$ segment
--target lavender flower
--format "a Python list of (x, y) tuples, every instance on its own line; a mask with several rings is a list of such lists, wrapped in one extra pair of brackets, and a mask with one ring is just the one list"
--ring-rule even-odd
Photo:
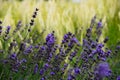
[(94, 72), (95, 74), (96, 80), (98, 80), (103, 79), (103, 78), (111, 75), (111, 71), (109, 67), (108, 63), (104, 62), (99, 64), (98, 65), (95, 70)]
[(25, 49), (24, 54), (27, 54), (32, 52), (32, 50), (33, 46), (31, 44), (29, 47)]
[(97, 25), (97, 29), (101, 27), (102, 27), (102, 23), (101, 20), (100, 20)]
[(45, 78), (43, 77), (39, 80), (45, 80)]
[(49, 34), (48, 34), (46, 38), (46, 42), (47, 46), (51, 47), (52, 46), (53, 46), (55, 42), (55, 38), (53, 33)]
[(68, 80), (74, 80), (75, 78), (73, 75), (69, 75), (67, 79)]
[(54, 72), (50, 72), (50, 76), (51, 74), (52, 76), (56, 74)]
[(74, 69), (74, 73), (76, 74), (80, 74), (80, 69), (78, 67)]
[(34, 74), (36, 74), (38, 71), (38, 64), (35, 64), (34, 70)]
[(17, 58), (17, 54), (15, 53), (14, 53), (10, 55), (10, 59), (15, 60)]
[(9, 32), (11, 28), (12, 27), (8, 26), (7, 25), (6, 34), (9, 34)]
[(0, 19), (0, 24), (2, 24), (2, 21)]
[(19, 62), (24, 63), (26, 63), (28, 61), (24, 58)]
[(0, 35), (2, 32), (2, 26), (0, 26)]
[(115, 48), (118, 50), (120, 50), (120, 46), (119, 45)]
[(44, 66), (45, 69), (49, 68), (49, 64), (47, 62)]
[(40, 69), (40, 75), (43, 75), (45, 71), (44, 69)]
[(106, 37), (103, 42), (105, 43), (108, 42), (109, 38), (107, 37)]

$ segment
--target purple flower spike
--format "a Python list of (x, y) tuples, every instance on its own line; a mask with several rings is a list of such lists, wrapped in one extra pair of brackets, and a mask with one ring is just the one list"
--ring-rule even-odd
[(109, 67), (108, 63), (104, 62), (102, 63), (100, 63), (95, 70), (95, 74), (97, 78), (102, 79), (105, 77), (110, 76), (111, 75), (111, 71)]
[(36, 74), (38, 71), (38, 64), (35, 64), (34, 70), (34, 74)]

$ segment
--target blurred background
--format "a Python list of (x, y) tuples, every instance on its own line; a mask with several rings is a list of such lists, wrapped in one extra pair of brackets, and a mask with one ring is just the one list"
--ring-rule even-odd
[[(20, 19), (24, 25), (25, 23), (25, 25), (29, 23), (35, 8), (39, 8), (39, 12), (35, 22), (35, 24), (34, 28), (41, 32), (44, 30), (46, 30), (44, 34), (45, 36), (49, 33), (54, 30), (56, 32), (56, 36), (59, 36), (59, 42), (65, 33), (69, 31), (75, 33), (79, 40), (81, 41), (83, 35), (87, 27), (89, 27), (92, 17), (96, 15), (99, 21), (101, 18), (104, 25), (103, 31), (103, 35), (101, 38), (102, 40), (105, 36), (109, 36), (111, 40), (108, 44), (113, 44), (118, 41), (120, 40), (119, 33), (120, 35), (120, 0), (0, 0), (0, 6), (1, 4), (0, 11), (0, 20), (4, 21), (3, 22), (4, 27), (9, 25), (12, 26), (12, 30), (14, 30), (15, 26)], [(82, 33), (81, 31), (82, 29)]]

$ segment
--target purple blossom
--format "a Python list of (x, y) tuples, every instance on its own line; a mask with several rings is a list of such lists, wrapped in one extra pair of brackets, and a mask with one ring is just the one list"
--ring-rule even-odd
[(103, 78), (111, 75), (111, 71), (108, 64), (109, 63), (103, 62), (99, 64), (98, 63), (97, 69), (96, 67), (94, 74), (95, 72), (95, 76), (100, 79), (104, 79)]
[(78, 42), (77, 38), (74, 37), (70, 40), (75, 43), (79, 43), (79, 40)]
[(66, 63), (65, 62), (64, 67), (67, 67), (69, 65)]
[(97, 25), (97, 29), (102, 27), (102, 22), (100, 20)]
[(34, 73), (35, 75), (38, 71), (38, 67), (39, 69), (38, 64), (35, 64), (34, 71)]
[(68, 39), (69, 38), (68, 34), (65, 34), (64, 36), (64, 40)]
[(45, 50), (45, 46), (41, 46), (41, 50)]
[(0, 35), (2, 32), (2, 30), (0, 30)]
[(26, 63), (28, 61), (24, 58), (19, 62), (24, 63)]
[(45, 78), (43, 77), (39, 80), (45, 80)]
[(2, 24), (2, 21), (0, 19), (0, 24)]
[(7, 26), (7, 31), (9, 31), (11, 27), (9, 26)]
[(55, 75), (55, 73), (54, 72), (50, 72), (50, 75)]
[(17, 30), (19, 30), (22, 25), (22, 21), (18, 21), (17, 26), (16, 24)]
[(49, 47), (53, 45), (54, 45), (55, 41), (55, 38), (53, 33), (49, 34), (48, 34), (46, 38), (46, 43), (48, 47), (49, 45)]
[(75, 51), (71, 53), (70, 56), (75, 57), (77, 53), (77, 51), (76, 53)]
[(39, 45), (35, 45), (35, 48), (38, 49), (39, 47)]
[(74, 73), (76, 74), (80, 74), (80, 69), (78, 67), (74, 69)]
[(15, 60), (17, 57), (17, 55), (18, 54), (14, 53), (10, 55), (10, 59), (11, 59)]
[(101, 48), (105, 46), (101, 43), (97, 45), (97, 48)]
[(29, 47), (25, 49), (24, 54), (27, 54), (32, 52), (32, 50), (33, 46), (31, 44)]
[(49, 64), (47, 62), (44, 66), (45, 69), (49, 68)]
[(40, 75), (43, 75), (45, 71), (44, 69), (40, 69)]
[(117, 46), (116, 49), (119, 50), (120, 50), (120, 46)]
[(6, 34), (9, 34), (9, 32), (11, 28), (12, 27), (8, 26), (7, 25)]
[(113, 52), (110, 50), (108, 50), (106, 53), (107, 57), (108, 56)]
[(68, 75), (68, 76), (67, 80), (74, 80), (75, 77), (71, 75)]

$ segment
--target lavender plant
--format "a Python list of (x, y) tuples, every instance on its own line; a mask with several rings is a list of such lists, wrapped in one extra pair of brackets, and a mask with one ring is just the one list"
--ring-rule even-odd
[[(113, 76), (112, 78), (113, 73), (111, 69), (107, 60), (114, 51), (110, 49), (105, 47), (105, 45), (109, 39), (107, 36), (104, 40), (104, 41), (100, 42), (99, 40), (102, 33), (103, 24), (101, 19), (97, 24), (96, 21), (96, 15), (91, 21), (90, 27), (87, 30), (82, 42), (81, 44), (73, 33), (69, 32), (64, 35), (62, 40), (60, 44), (57, 43), (57, 38), (55, 35), (55, 31), (54, 31), (47, 35), (45, 40), (43, 40), (41, 36), (45, 32), (39, 33), (38, 33), (34, 30), (33, 25), (34, 27), (34, 21), (37, 15), (39, 9), (36, 8), (36, 9), (29, 24), (27, 26), (23, 27), (23, 25), (21, 21), (19, 21), (17, 25), (15, 30), (12, 32), (10, 32), (11, 28), (11, 26), (7, 26), (5, 33), (2, 29), (2, 21), (0, 21), (0, 39), (2, 43), (2, 47), (0, 50), (0, 54), (1, 60), (0, 58), (1, 63), (0, 65), (1, 69), (0, 78), (2, 80), (19, 80), (23, 79), (32, 80), (102, 80), (104, 79), (113, 80)], [(19, 32), (22, 36), (21, 40), (21, 36), (17, 34)], [(120, 50), (120, 48), (118, 45), (117, 50)], [(119, 75), (117, 79), (118, 80), (119, 80)]]

